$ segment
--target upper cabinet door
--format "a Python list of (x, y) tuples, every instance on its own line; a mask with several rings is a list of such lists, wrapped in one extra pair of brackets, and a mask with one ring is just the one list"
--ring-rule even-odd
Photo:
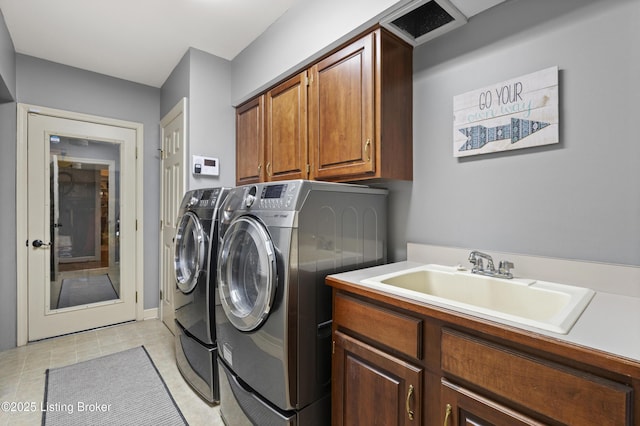
[(314, 65), (311, 69), (311, 79), (309, 89), (309, 139), (310, 149), (313, 154), (312, 165), (313, 179), (329, 179), (342, 176), (371, 174), (375, 172), (375, 104), (374, 91), (375, 51), (376, 33), (370, 33)]
[(240, 185), (259, 182), (262, 180), (263, 172), (264, 138), (263, 140), (264, 118), (263, 108), (264, 96), (259, 96), (244, 104), (236, 109), (236, 184)]
[(306, 179), (308, 175), (307, 91), (307, 74), (305, 70), (267, 92), (265, 100), (266, 132), (265, 180), (269, 181), (291, 179)]

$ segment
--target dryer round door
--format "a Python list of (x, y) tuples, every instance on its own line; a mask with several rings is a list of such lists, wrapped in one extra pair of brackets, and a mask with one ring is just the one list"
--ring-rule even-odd
[(174, 266), (176, 277), (177, 286), (185, 294), (192, 292), (197, 284), (200, 273), (204, 270), (206, 263), (206, 250), (207, 238), (203, 230), (203, 226), (197, 216), (191, 212), (186, 212), (182, 217), (177, 229), (175, 241), (175, 247)]
[(219, 259), (218, 282), (221, 304), (230, 322), (238, 329), (242, 331), (249, 331), (257, 329), (267, 318), (270, 312), (277, 286), (276, 259), (274, 247), (270, 237), (264, 226), (256, 219), (250, 216), (242, 216), (232, 222), (226, 231), (220, 248)]

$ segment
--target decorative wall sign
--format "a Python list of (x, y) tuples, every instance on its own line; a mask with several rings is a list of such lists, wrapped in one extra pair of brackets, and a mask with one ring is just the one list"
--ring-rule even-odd
[(558, 125), (559, 121), (558, 98), (558, 67), (556, 66), (530, 74), (455, 96), (453, 100), (454, 117), (453, 130), (453, 149), (454, 157), (460, 157), (551, 144), (559, 142)]

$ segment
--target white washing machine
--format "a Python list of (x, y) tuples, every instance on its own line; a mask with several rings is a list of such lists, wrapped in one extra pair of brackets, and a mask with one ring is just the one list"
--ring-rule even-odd
[(217, 364), (217, 350), (214, 319), (216, 292), (216, 271), (218, 236), (218, 210), (228, 191), (226, 188), (211, 188), (188, 191), (183, 198), (179, 212), (177, 229), (174, 244), (174, 268), (177, 288), (185, 295), (183, 304), (175, 309), (176, 333), (175, 341), (177, 366), (186, 381), (206, 400), (211, 403), (217, 403), (219, 399)]
[(232, 189), (221, 208), (220, 231), (221, 242), (218, 254), (218, 284), (220, 304), (216, 306), (216, 323), (219, 354), (221, 416), (228, 425), (330, 425), (331, 331), (331, 289), (324, 284), (325, 275), (384, 263), (386, 259), (386, 190), (369, 188), (364, 186), (297, 180), (251, 185)]

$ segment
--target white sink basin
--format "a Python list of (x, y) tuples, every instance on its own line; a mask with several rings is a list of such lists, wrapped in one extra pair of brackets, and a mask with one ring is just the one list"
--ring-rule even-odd
[(595, 293), (590, 289), (549, 282), (521, 279), (504, 279), (474, 274), (461, 268), (438, 265), (426, 265), (374, 277), (361, 281), (361, 283), (370, 287), (415, 300), (459, 308), (554, 332), (564, 334), (568, 332), (586, 307)]

